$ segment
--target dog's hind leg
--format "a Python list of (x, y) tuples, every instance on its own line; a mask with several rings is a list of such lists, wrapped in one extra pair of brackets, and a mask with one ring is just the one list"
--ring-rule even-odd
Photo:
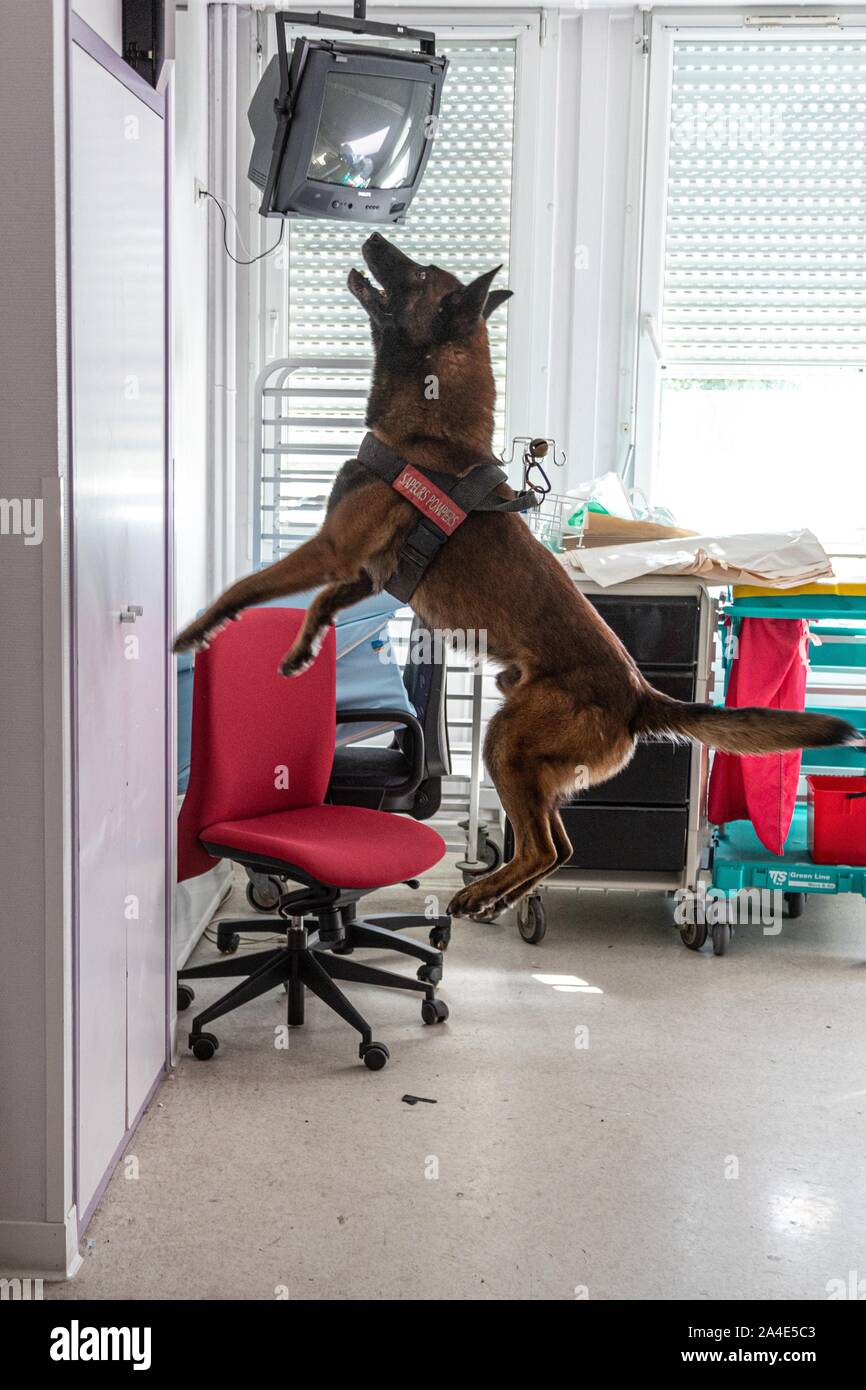
[(576, 752), (574, 767), (571, 762), (560, 764), (561, 779), (554, 807), (550, 813), (550, 827), (557, 853), (556, 864), (504, 892), (496, 905), (497, 912), (513, 906), (528, 894), (554, 870), (568, 862), (572, 855), (573, 849), (560, 813), (559, 806), (574, 795), (576, 781), (578, 786), (587, 786), (587, 776), (591, 785), (601, 784), (617, 773), (631, 758), (634, 748), (634, 739), (627, 730), (617, 728), (615, 722), (599, 721), (597, 713), (585, 710), (575, 723), (580, 733), (573, 742), (576, 750), (581, 746), (594, 748), (592, 754), (581, 760)]
[(559, 868), (569, 860), (573, 852), (573, 847), (567, 832), (559, 808), (551, 815), (551, 828), (557, 850), (557, 862), (555, 867)]
[(319, 592), (308, 607), (304, 624), (291, 649), (282, 660), (279, 669), (284, 676), (292, 676), (300, 674), (309, 667), (316, 658), (328, 626), (340, 610), (372, 594), (374, 586), (370, 577), (366, 573), (353, 580), (330, 585)]
[(550, 873), (563, 866), (571, 858), (573, 847), (565, 829), (559, 810), (555, 810), (550, 817), (550, 827), (557, 853), (556, 861), (552, 868), (522, 883), (498, 900), (496, 907), (497, 912), (503, 911), (512, 906), (533, 891)]
[(549, 695), (556, 704), (556, 693), (537, 687), (525, 686), (514, 691), (507, 704), (491, 719), (485, 742), (485, 760), (515, 835), (515, 853), (510, 863), (468, 884), (452, 901), (447, 910), (455, 916), (483, 914), (501, 899), (517, 893), (523, 883), (540, 880), (555, 867), (566, 843), (551, 821), (574, 779), (574, 765), (563, 760), (558, 738), (550, 739), (550, 722), (539, 722), (537, 705)]
[(557, 864), (558, 852), (551, 826), (551, 814), (555, 810), (556, 790), (551, 783), (551, 767), (544, 762), (524, 761), (522, 766), (502, 769), (494, 779), (503, 806), (514, 830), (516, 852), (508, 864), (473, 881), (454, 897), (446, 910), (453, 916), (478, 915), (487, 912), (502, 901), (522, 896), (522, 886), (529, 881), (534, 883), (547, 876)]
[(576, 785), (605, 781), (629, 761), (635, 740), (616, 712), (596, 703), (576, 708), (571, 690), (557, 678), (541, 678), (513, 687), (505, 705), (491, 720), (485, 745), (485, 761), (515, 834), (515, 853), (509, 864), (473, 882), (457, 895), (450, 909), (455, 915), (478, 914), (495, 907), (513, 905), (571, 855), (571, 847), (559, 814), (559, 806), (572, 795)]

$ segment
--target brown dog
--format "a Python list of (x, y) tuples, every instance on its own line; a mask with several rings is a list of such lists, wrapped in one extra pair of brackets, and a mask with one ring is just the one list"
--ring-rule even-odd
[[(500, 512), (473, 512), (445, 543), (412, 595), (412, 606), (431, 629), (486, 631), (487, 653), (504, 667), (497, 681), (506, 699), (489, 724), (484, 750), (486, 763), (516, 835), (512, 861), (459, 891), (447, 909), (457, 917), (513, 905), (572, 853), (558, 809), (573, 793), (578, 768), (591, 784), (605, 781), (629, 763), (638, 735), (689, 736), (730, 752), (752, 754), (860, 741), (857, 731), (842, 720), (810, 714), (759, 709), (732, 710), (679, 702), (650, 687), (623, 646), (548, 550), (537, 541), (519, 515)], [(368, 427), (408, 464), (457, 476), (492, 457), (494, 385), (485, 319), (510, 293), (490, 290), (495, 270), (465, 286), (445, 270), (414, 262), (376, 233), (363, 245), (364, 260), (381, 289), (353, 269), (347, 285), (369, 315), (376, 363), (367, 414)], [(419, 516), (397, 491), (352, 463), (339, 475), (321, 531), (289, 556), (233, 585), (176, 639), (175, 651), (197, 646), (248, 606), (324, 585), (309, 607), (303, 629), (280, 667), (284, 675), (298, 674), (314, 659), (325, 628), (340, 609), (384, 588), (396, 569), (398, 552)]]

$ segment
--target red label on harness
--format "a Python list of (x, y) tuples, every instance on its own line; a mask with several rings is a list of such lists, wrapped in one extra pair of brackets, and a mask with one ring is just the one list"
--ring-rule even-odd
[(402, 472), (392, 484), (393, 488), (409, 501), (420, 511), (426, 515), (443, 531), (450, 535), (466, 518), (466, 513), (462, 510), (445, 494), (435, 487), (429, 479), (419, 472), (410, 467), (405, 467)]

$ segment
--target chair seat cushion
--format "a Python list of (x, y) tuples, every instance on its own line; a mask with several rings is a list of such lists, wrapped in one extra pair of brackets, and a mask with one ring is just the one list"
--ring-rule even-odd
[(398, 883), (423, 872), (442, 859), (446, 846), (440, 834), (409, 818), (353, 806), (324, 805), (283, 811), (246, 819), (216, 823), (200, 831), (200, 840), (209, 846), (218, 846), (230, 858), (232, 850), (259, 855), (298, 869), (310, 877), (331, 886), (343, 888), (375, 888)]

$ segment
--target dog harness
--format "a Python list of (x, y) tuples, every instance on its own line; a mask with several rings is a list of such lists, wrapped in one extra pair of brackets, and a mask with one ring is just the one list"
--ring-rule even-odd
[(385, 481), (420, 513), (419, 520), (400, 549), (396, 571), (385, 586), (392, 595), (405, 603), (410, 599), (430, 563), (448, 539), (473, 511), (500, 512), (522, 512), (536, 507), (542, 498), (530, 487), (509, 499), (496, 496), (496, 488), (509, 481), (505, 470), (492, 460), (479, 463), (461, 477), (419, 468), (406, 462), (369, 431), (362, 442), (356, 457), (364, 469)]

